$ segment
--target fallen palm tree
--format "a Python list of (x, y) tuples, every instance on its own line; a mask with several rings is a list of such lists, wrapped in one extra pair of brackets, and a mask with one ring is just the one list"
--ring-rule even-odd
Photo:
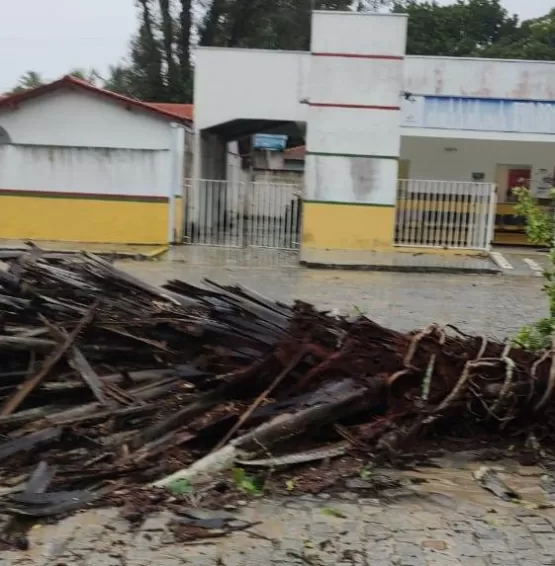
[(234, 466), (279, 470), (328, 458), (338, 459), (356, 453), (369, 461), (397, 463), (452, 436), (472, 442), (478, 436), (489, 438), (492, 445), (520, 442), (536, 459), (553, 435), (554, 350), (533, 353), (435, 324), (409, 334), (386, 328), (361, 315), (353, 320), (320, 312), (307, 303), (280, 304), (239, 286), (221, 286), (208, 280), (202, 289), (177, 280), (156, 288), (89, 254), (51, 258), (34, 249), (0, 268), (0, 505), (13, 514), (39, 516), (60, 514), (79, 508), (114, 491), (139, 486), (173, 487), (177, 482), (203, 482)]

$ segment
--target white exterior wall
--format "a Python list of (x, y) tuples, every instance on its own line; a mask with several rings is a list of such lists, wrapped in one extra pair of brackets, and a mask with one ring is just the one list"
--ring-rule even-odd
[[(399, 15), (353, 12), (340, 12), (328, 10), (324, 11), (313, 11), (312, 19), (311, 52), (316, 53), (341, 53), (393, 56), (391, 55), (405, 56), (405, 41), (400, 39), (400, 35), (406, 35), (406, 26), (399, 28), (399, 20), (406, 20), (406, 15)], [(370, 25), (373, 26), (369, 34)]]
[(555, 100), (555, 63), (528, 61), (462, 58), (407, 56), (404, 74), (405, 89), (415, 94), (473, 97), (518, 99), (525, 100)]
[(394, 156), (398, 155), (400, 130), (399, 123), (399, 112), (394, 112), (396, 119), (392, 120), (392, 110), (377, 110), (311, 107), (309, 127), (307, 129), (307, 150), (316, 152), (359, 155), (381, 155)]
[(169, 197), (172, 180), (171, 152), (163, 150), (135, 150), (67, 147), (43, 147), (20, 145), (0, 145), (0, 189), (36, 192), (37, 191), (88, 194), (138, 196), (154, 196)]
[(304, 197), (309, 200), (367, 204), (390, 205), (394, 204), (396, 191), (398, 164), (394, 159), (364, 158), (333, 157), (307, 155), (305, 163), (305, 192)]
[[(309, 109), (307, 127), (306, 186), (305, 197), (309, 200), (393, 205), (395, 201), (398, 156), (400, 147), (400, 104), (403, 79), (403, 63), (407, 20), (405, 16), (369, 14), (363, 15), (351, 12), (314, 12), (312, 19), (313, 31), (312, 35), (309, 92)], [(372, 80), (373, 75), (377, 75), (380, 80)]]
[[(403, 111), (401, 126), (407, 135), (445, 137), (445, 136), (490, 139), (535, 140), (540, 133), (555, 141), (555, 132), (550, 131), (555, 119), (555, 63), (546, 62), (406, 56), (403, 68), (403, 90), (413, 93), (415, 102), (401, 99)], [(309, 79), (313, 89), (326, 89), (332, 98), (345, 90), (343, 85), (350, 85), (350, 99), (355, 103), (371, 104), (390, 95), (395, 87), (395, 70), (377, 61), (363, 71), (364, 61), (355, 59), (342, 59), (342, 66), (335, 66), (324, 58), (313, 58), (317, 74), (310, 76), (311, 57), (309, 53), (215, 48), (199, 48), (196, 53), (195, 118), (200, 129), (237, 119), (261, 119), (306, 122), (307, 106), (301, 102), (309, 97)], [(421, 116), (422, 96), (500, 99), (505, 99), (504, 105), (492, 104), (491, 111), (484, 114), (484, 104), (461, 110), (456, 104), (450, 119), (449, 130), (435, 130)], [(328, 30), (319, 49), (328, 49), (329, 36), (341, 45), (352, 35), (344, 29), (339, 33)], [(388, 43), (393, 35), (385, 28), (385, 20), (380, 20), (383, 32), (375, 36)], [(428, 121), (433, 124), (444, 118), (446, 102)], [(537, 101), (537, 105), (519, 105), (517, 101)], [(334, 14), (321, 16), (331, 20)], [(315, 30), (315, 40), (319, 40), (319, 32)], [(376, 38), (366, 38), (372, 43)]]
[(227, 145), (227, 151), (226, 162), (227, 172), (226, 179), (230, 181), (231, 184), (243, 183), (249, 180), (250, 175), (249, 171), (244, 171), (242, 168), (242, 160), (239, 151), (238, 142), (232, 142)]
[(195, 52), (195, 126), (198, 131), (235, 119), (261, 119), (305, 122), (307, 110), (301, 100), (307, 97), (307, 92), (310, 57), (310, 53), (262, 50), (198, 47)]
[(22, 102), (17, 110), (0, 110), (0, 126), (5, 128), (14, 144), (77, 147), (99, 147), (161, 150), (172, 148), (171, 120), (134, 108), (126, 109), (123, 104), (107, 100), (95, 95), (75, 90), (64, 89)]
[(503, 99), (478, 99), (454, 97), (437, 97), (416, 97), (403, 107), (403, 121), (407, 134), (423, 137), (462, 137), (470, 139), (496, 139), (507, 140), (511, 139), (524, 140), (545, 139), (545, 141), (555, 141), (555, 102), (534, 102)]
[(403, 104), (403, 129), (408, 135), (422, 137), (444, 137), (489, 140), (534, 141), (555, 141), (555, 63), (546, 62), (429, 57), (409, 57), (406, 62), (405, 79), (405, 89), (414, 96)]
[(390, 60), (329, 57), (312, 57), (310, 76), (310, 103), (316, 103), (320, 102), (314, 95), (325, 91), (329, 98), (326, 102), (336, 100), (341, 100), (345, 103), (356, 105), (385, 105), (394, 100), (397, 106), (400, 101), (400, 92), (399, 85), (403, 85), (403, 65), (392, 65)]

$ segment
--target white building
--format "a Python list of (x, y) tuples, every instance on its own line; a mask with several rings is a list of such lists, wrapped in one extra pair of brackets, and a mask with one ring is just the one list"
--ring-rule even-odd
[(181, 238), (182, 185), (185, 148), (185, 133), (191, 128), (191, 121), (169, 109), (150, 105), (98, 88), (72, 77), (65, 77), (52, 83), (3, 98), (0, 103), (0, 238), (131, 244), (166, 244)]
[[(496, 238), (512, 242), (522, 227), (514, 216), (511, 188), (526, 181), (539, 198), (547, 196), (555, 169), (555, 63), (548, 62), (405, 56), (406, 16), (328, 12), (314, 12), (311, 52), (293, 52), (201, 47), (196, 52), (195, 98), (195, 126), (197, 133), (196, 178), (226, 179), (225, 143), (249, 134), (264, 132), (306, 136), (307, 148), (303, 214), (303, 247), (335, 249), (367, 249), (390, 245), (411, 222), (437, 223), (452, 211), (456, 218), (451, 221), (468, 231), (468, 217), (480, 213), (480, 231), (474, 242), (428, 236), (426, 241), (416, 238), (414, 243), (456, 247), (487, 248), (495, 222)], [(406, 179), (404, 204), (399, 205), (397, 179)], [(462, 211), (464, 195), (470, 195), (471, 207)], [(490, 194), (495, 184), (497, 188), (497, 209)], [(418, 193), (415, 202), (407, 204), (406, 197)]]

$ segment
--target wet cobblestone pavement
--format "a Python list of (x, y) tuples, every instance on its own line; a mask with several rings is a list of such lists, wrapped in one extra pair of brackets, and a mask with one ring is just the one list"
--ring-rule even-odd
[[(453, 467), (417, 473), (428, 474), (419, 493), (386, 501), (361, 498), (360, 494), (345, 493), (337, 500), (326, 495), (281, 500), (262, 497), (240, 508), (242, 516), (259, 524), (244, 532), (187, 546), (176, 542), (168, 529), (169, 514), (150, 516), (140, 528), (132, 530), (116, 509), (94, 510), (71, 517), (53, 525), (44, 525), (31, 530), (29, 552), (0, 552), (0, 566), (176, 566), (184, 564), (203, 566), (329, 565), (468, 566), (529, 566), (555, 564), (555, 510), (503, 502), (478, 488), (471, 478), (471, 470)], [(119, 264), (130, 272), (156, 284), (175, 277), (197, 284), (205, 277), (225, 283), (238, 282), (268, 296), (288, 302), (298, 298), (314, 303), (319, 307), (354, 313), (356, 308), (380, 322), (401, 329), (411, 329), (431, 322), (452, 323), (464, 330), (505, 338), (523, 324), (544, 315), (546, 303), (541, 293), (541, 280), (531, 277), (477, 276), (321, 271), (296, 268), (286, 259), (276, 262), (205, 264), (167, 261)], [(513, 470), (508, 481), (533, 500), (539, 489), (539, 469)], [(324, 506), (339, 511), (333, 517), (323, 512)]]
[[(66, 519), (55, 525), (47, 525), (31, 531), (31, 549), (27, 552), (4, 552), (0, 558), (2, 566), (34, 565), (52, 566), (175, 566), (187, 564), (201, 566), (333, 565), (398, 566), (530, 566), (555, 564), (555, 513), (551, 510), (535, 510), (519, 505), (502, 502), (473, 485), (469, 470), (438, 470), (419, 472), (429, 488), (385, 502), (346, 493), (337, 500), (324, 494), (277, 500), (262, 497), (241, 508), (239, 516), (257, 524), (246, 531), (219, 539), (210, 539), (187, 545), (176, 542), (169, 526), (171, 515), (165, 512), (150, 516), (139, 528), (132, 530), (116, 509), (94, 510)], [(513, 483), (532, 500), (540, 471), (535, 470), (522, 476), (512, 474)]]
[(288, 302), (299, 299), (311, 302), (324, 309), (337, 309), (342, 312), (353, 313), (359, 310), (379, 322), (401, 330), (410, 330), (433, 322), (455, 324), (465, 330), (503, 338), (513, 333), (523, 324), (545, 316), (546, 301), (541, 292), (542, 279), (535, 277), (505, 277), (501, 275), (458, 275), (315, 270), (296, 267), (286, 260), (272, 262), (262, 254), (262, 259), (243, 264), (231, 261), (223, 265), (217, 265), (163, 261), (157, 262), (121, 263), (125, 269), (157, 285), (171, 278), (180, 278), (197, 285), (204, 277), (223, 283), (238, 282), (269, 297)]

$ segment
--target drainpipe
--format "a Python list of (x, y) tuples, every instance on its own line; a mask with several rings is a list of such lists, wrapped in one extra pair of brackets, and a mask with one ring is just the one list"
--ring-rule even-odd
[(183, 126), (177, 123), (171, 123), (170, 164), (171, 170), (168, 203), (169, 201), (168, 236), (168, 242), (170, 245), (175, 243), (175, 195), (182, 193), (182, 182), (184, 143), (184, 131)]

